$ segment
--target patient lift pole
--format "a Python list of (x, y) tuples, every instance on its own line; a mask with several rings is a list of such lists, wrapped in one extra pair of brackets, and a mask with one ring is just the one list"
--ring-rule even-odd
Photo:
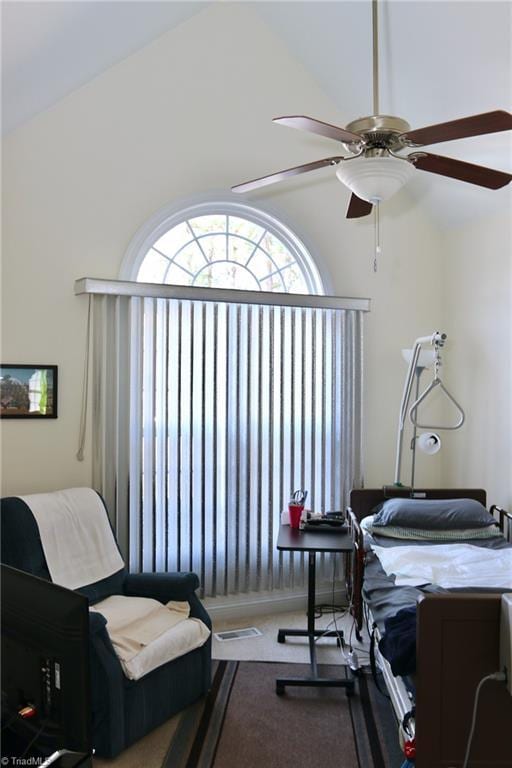
[[(397, 439), (395, 475), (394, 484), (400, 486), (403, 434), (407, 412), (414, 427), (414, 436), (415, 441), (417, 428), (428, 429), (442, 429), (453, 430), (461, 427), (465, 419), (465, 414), (461, 407), (445, 387), (438, 375), (440, 360), (439, 350), (443, 347), (446, 339), (446, 334), (436, 331), (430, 336), (417, 338), (414, 344), (404, 386), (399, 415)], [(418, 423), (417, 416), (418, 407), (436, 387), (440, 387), (448, 398), (455, 406), (459, 413), (459, 417), (456, 423), (452, 425), (427, 425)], [(419, 385), (419, 375), (417, 371), (421, 347), (426, 344), (430, 344), (434, 347), (435, 355), (435, 366), (434, 379), (419, 397), (416, 392), (416, 399), (412, 406), (408, 409), (414, 377), (417, 374), (417, 385)]]

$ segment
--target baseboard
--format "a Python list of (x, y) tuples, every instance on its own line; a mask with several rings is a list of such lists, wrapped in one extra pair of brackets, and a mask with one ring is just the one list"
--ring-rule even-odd
[[(203, 599), (203, 604), (211, 617), (217, 620), (227, 620), (239, 618), (246, 618), (260, 615), (302, 610), (307, 611), (307, 592), (286, 593), (273, 591), (262, 593), (246, 593), (238, 595), (225, 596)], [(333, 599), (332, 588), (324, 588), (318, 587), (316, 594), (316, 604), (322, 603), (331, 604)], [(334, 596), (335, 604), (343, 604), (345, 600), (345, 592), (341, 589), (335, 591)]]

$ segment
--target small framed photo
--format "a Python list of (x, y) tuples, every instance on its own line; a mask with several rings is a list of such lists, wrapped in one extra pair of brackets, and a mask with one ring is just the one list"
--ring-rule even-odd
[(58, 370), (56, 365), (16, 364), (0, 364), (0, 418), (17, 418), (21, 419), (32, 418), (57, 418), (57, 400)]

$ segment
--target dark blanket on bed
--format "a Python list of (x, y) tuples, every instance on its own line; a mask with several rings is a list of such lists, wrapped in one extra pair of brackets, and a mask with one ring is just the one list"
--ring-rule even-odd
[(415, 671), (416, 663), (416, 606), (411, 606), (400, 610), (394, 615), (385, 620), (385, 629), (384, 634), (379, 642), (379, 649), (383, 656), (389, 661), (394, 676), (412, 675)]

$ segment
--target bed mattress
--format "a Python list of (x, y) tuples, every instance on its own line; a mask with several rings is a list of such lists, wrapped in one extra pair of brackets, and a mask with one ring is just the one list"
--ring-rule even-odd
[[(394, 615), (401, 609), (415, 606), (419, 595), (427, 593), (444, 593), (476, 591), (470, 588), (456, 588), (446, 589), (434, 584), (419, 587), (409, 586), (396, 586), (395, 577), (386, 573), (377, 557), (371, 549), (372, 544), (382, 547), (391, 547), (410, 546), (411, 541), (394, 539), (366, 533), (364, 538), (366, 558), (363, 587), (363, 598), (370, 609), (374, 620), (382, 634), (386, 619)], [(471, 540), (471, 544), (486, 549), (494, 550), (512, 547), (503, 536), (500, 534), (492, 538)], [(493, 588), (478, 587), (477, 592), (501, 593), (508, 590)], [(414, 545), (430, 547), (433, 542), (425, 541), (414, 541)], [(449, 544), (458, 543), (466, 543), (464, 539), (450, 541)], [(436, 546), (442, 546), (436, 541)]]

